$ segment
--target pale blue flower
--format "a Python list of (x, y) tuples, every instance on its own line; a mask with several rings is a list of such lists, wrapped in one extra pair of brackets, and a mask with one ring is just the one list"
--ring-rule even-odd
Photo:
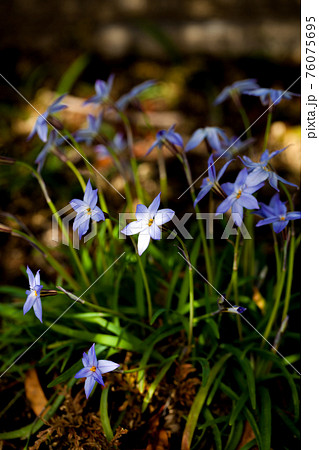
[(80, 371), (76, 373), (75, 378), (86, 378), (84, 387), (87, 400), (93, 389), (96, 381), (104, 387), (104, 381), (101, 375), (112, 371), (118, 368), (119, 364), (106, 360), (97, 360), (95, 349), (95, 344), (93, 344), (86, 355), (84, 351), (82, 361), (84, 367)]
[(225, 148), (226, 143), (228, 143), (228, 138), (225, 132), (221, 129), (217, 127), (206, 127), (204, 128), (200, 128), (195, 131), (188, 142), (185, 147), (186, 152), (191, 150), (198, 146), (203, 140), (207, 140), (212, 150), (216, 151), (217, 153), (221, 153)]
[(215, 188), (217, 192), (220, 192), (221, 188), (220, 190), (219, 180), (225, 172), (228, 166), (233, 160), (228, 161), (220, 170), (217, 176), (216, 173), (215, 164), (213, 159), (213, 155), (211, 155), (208, 160), (208, 177), (205, 178), (202, 183), (200, 192), (199, 193), (196, 199), (195, 198), (194, 207), (195, 207), (198, 202), (211, 190)]
[(74, 139), (78, 142), (85, 142), (87, 146), (88, 145), (91, 145), (95, 138), (98, 136), (99, 132), (102, 122), (103, 117), (103, 113), (102, 112), (96, 117), (90, 114), (89, 113), (87, 117), (89, 126), (85, 129), (81, 129), (75, 132), (74, 135)]
[(111, 74), (108, 79), (107, 82), (105, 82), (101, 80), (96, 80), (95, 85), (95, 87), (96, 95), (91, 97), (84, 102), (83, 104), (85, 105), (91, 103), (99, 104), (102, 105), (108, 102), (109, 100), (110, 93), (112, 89), (114, 78), (114, 74)]
[(57, 146), (57, 132), (53, 129), (50, 133), (48, 139), (40, 153), (38, 155), (34, 163), (39, 165), (38, 166), (37, 171), (40, 173), (43, 167), (46, 158), (48, 153)]
[(291, 186), (298, 187), (296, 184), (291, 183), (287, 181), (276, 173), (272, 171), (269, 165), (269, 161), (277, 155), (284, 151), (287, 147), (273, 152), (269, 156), (269, 151), (266, 149), (262, 154), (259, 162), (253, 162), (248, 156), (239, 157), (245, 166), (247, 167), (251, 177), (255, 177), (258, 182), (267, 180), (268, 178), (269, 183), (275, 190), (279, 191), (278, 186), (278, 181)]
[(165, 144), (169, 149), (170, 147), (166, 144), (171, 144), (175, 146), (183, 147), (183, 140), (180, 134), (176, 132), (175, 131), (175, 126), (177, 125), (173, 124), (168, 130), (162, 130), (158, 131), (156, 135), (156, 139), (149, 149), (145, 155), (146, 156), (151, 153), (151, 151), (157, 146), (160, 150)]
[(24, 316), (32, 307), (36, 316), (42, 324), (42, 306), (40, 297), (40, 293), (43, 287), (40, 283), (40, 273), (39, 275), (40, 270), (38, 270), (35, 276), (33, 274), (27, 265), (27, 271), (29, 282), (30, 290), (26, 290), (27, 298), (25, 303), (23, 307), (23, 312)]
[(150, 239), (159, 240), (161, 239), (161, 229), (158, 227), (171, 220), (176, 213), (170, 209), (164, 209), (158, 210), (160, 203), (160, 197), (161, 193), (160, 192), (148, 208), (144, 205), (141, 204), (137, 205), (135, 216), (137, 220), (128, 224), (121, 232), (126, 235), (133, 235), (139, 233), (138, 242), (138, 254), (141, 255), (147, 248), (150, 242)]
[(299, 94), (291, 93), (292, 92), (282, 90), (265, 88), (259, 88), (257, 89), (244, 91), (243, 94), (255, 96), (260, 98), (262, 105), (267, 106), (275, 105), (279, 104), (281, 100), (285, 99), (290, 100), (294, 96), (300, 96)]
[(89, 179), (86, 187), (83, 200), (75, 199), (71, 200), (70, 204), (77, 213), (77, 215), (74, 221), (73, 228), (75, 232), (78, 228), (79, 240), (87, 232), (91, 219), (97, 222), (104, 220), (104, 213), (100, 208), (96, 206), (98, 198), (97, 191), (99, 190), (93, 190)]
[(227, 195), (227, 197), (217, 208), (216, 213), (226, 213), (231, 208), (232, 217), (236, 225), (240, 227), (243, 219), (243, 208), (250, 209), (260, 209), (256, 198), (252, 194), (262, 187), (265, 183), (260, 183), (255, 177), (251, 177), (246, 168), (244, 168), (239, 173), (236, 179), (235, 183), (225, 183), (220, 185)]
[(250, 90), (259, 88), (259, 86), (256, 81), (256, 79), (244, 79), (246, 80), (242, 80), (235, 82), (231, 85), (224, 88), (221, 92), (216, 98), (213, 105), (217, 105), (223, 102), (227, 99), (231, 97), (235, 94), (240, 94), (244, 91), (247, 91), (246, 92)]
[(110, 155), (110, 151), (115, 153), (119, 153), (123, 151), (127, 146), (127, 142), (122, 133), (116, 133), (114, 137), (110, 143), (106, 146), (107, 145), (98, 145), (95, 147), (95, 151), (98, 155), (98, 159), (103, 159)]
[(45, 112), (40, 115), (37, 119), (34, 127), (26, 140), (29, 140), (37, 133), (39, 137), (43, 142), (47, 142), (48, 126), (48, 117), (52, 114), (67, 108), (67, 105), (59, 104), (62, 100), (67, 94), (64, 94), (59, 97), (49, 106)]
[(260, 210), (257, 214), (265, 218), (256, 224), (256, 228), (257, 227), (269, 224), (273, 224), (273, 229), (275, 233), (280, 233), (288, 224), (290, 220), (297, 220), (301, 218), (301, 213), (297, 211), (287, 212), (287, 209), (285, 203), (280, 201), (279, 193), (276, 193), (272, 198), (268, 206), (260, 202)]
[(116, 108), (120, 111), (124, 111), (131, 102), (139, 98), (140, 94), (144, 93), (143, 92), (156, 84), (155, 80), (148, 80), (138, 85), (133, 88), (126, 94), (125, 94), (118, 99), (115, 104)]

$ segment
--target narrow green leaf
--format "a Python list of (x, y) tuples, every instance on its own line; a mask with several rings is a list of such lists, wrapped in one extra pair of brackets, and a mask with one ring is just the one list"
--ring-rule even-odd
[(245, 391), (240, 397), (233, 408), (230, 418), (229, 423), (230, 426), (233, 426), (239, 414), (242, 410), (248, 398), (248, 395)]
[(106, 438), (109, 443), (113, 438), (113, 432), (110, 423), (108, 411), (108, 394), (110, 385), (108, 385), (108, 386), (102, 389), (102, 392), (100, 402), (100, 416), (103, 429)]
[(270, 450), (271, 446), (271, 399), (268, 390), (264, 387), (260, 387), (261, 406), (260, 409), (260, 424), (261, 440), (263, 444), (263, 450)]
[(228, 440), (226, 444), (225, 450), (236, 450), (237, 448), (243, 433), (244, 425), (243, 421), (238, 421), (240, 422), (236, 422), (231, 428), (231, 431)]

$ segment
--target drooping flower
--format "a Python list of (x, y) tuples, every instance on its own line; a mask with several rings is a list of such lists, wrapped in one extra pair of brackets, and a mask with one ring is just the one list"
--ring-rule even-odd
[(220, 152), (216, 151), (214, 151), (215, 158), (216, 157), (228, 159), (232, 158), (244, 150), (252, 144), (255, 140), (254, 138), (250, 138), (243, 141), (242, 141), (238, 138), (236, 136), (232, 136), (234, 137), (229, 138), (228, 137), (226, 142), (221, 142), (221, 146), (222, 148)]
[(124, 111), (130, 103), (136, 99), (138, 99), (140, 95), (141, 94), (146, 90), (156, 84), (155, 80), (148, 80), (138, 85), (133, 88), (126, 94), (125, 94), (118, 99), (115, 104), (116, 108), (120, 111)]
[(27, 139), (28, 141), (37, 133), (39, 137), (43, 142), (47, 141), (48, 128), (48, 124), (47, 122), (50, 115), (57, 112), (67, 108), (67, 105), (61, 104), (60, 103), (67, 94), (64, 94), (59, 97), (49, 106), (45, 112), (40, 115), (37, 119), (34, 127)]
[(256, 81), (255, 79), (244, 79), (246, 80), (242, 80), (235, 82), (231, 85), (224, 88), (221, 92), (216, 98), (213, 105), (217, 105), (223, 102), (227, 99), (231, 97), (235, 94), (240, 94), (244, 91), (248, 91), (250, 90), (259, 88), (259, 86)]
[(133, 235), (139, 233), (138, 242), (138, 254), (141, 255), (147, 248), (150, 242), (150, 239), (159, 240), (161, 239), (161, 230), (159, 227), (172, 219), (175, 213), (172, 209), (164, 209), (158, 210), (160, 203), (160, 197), (161, 193), (160, 192), (148, 208), (142, 204), (138, 204), (135, 213), (137, 221), (135, 221), (130, 223), (120, 232), (126, 235)]
[(208, 176), (203, 180), (200, 191), (194, 203), (194, 208), (198, 202), (212, 189), (214, 189), (218, 192), (222, 191), (219, 184), (219, 180), (225, 172), (228, 166), (233, 160), (228, 161), (220, 170), (216, 176), (215, 162), (214, 164), (213, 155), (211, 155), (208, 160)]
[(269, 183), (275, 190), (279, 191), (278, 186), (278, 181), (291, 186), (298, 187), (296, 184), (291, 183), (287, 181), (271, 170), (269, 166), (269, 161), (277, 155), (284, 151), (287, 147), (273, 152), (269, 156), (269, 150), (266, 149), (262, 154), (259, 162), (253, 162), (248, 156), (239, 157), (245, 166), (247, 167), (251, 177), (255, 177), (258, 182), (267, 180), (268, 178)]
[(44, 287), (40, 283), (40, 273), (39, 275), (40, 270), (39, 269), (34, 277), (33, 273), (27, 265), (27, 271), (29, 282), (30, 290), (26, 290), (27, 298), (25, 303), (23, 307), (23, 313), (24, 315), (33, 307), (35, 314), (42, 324), (42, 306), (40, 296), (41, 289)]
[(228, 138), (225, 132), (221, 129), (217, 127), (207, 127), (203, 128), (200, 128), (195, 131), (188, 142), (185, 147), (185, 151), (188, 152), (196, 147), (205, 139), (207, 140), (211, 148), (218, 153), (221, 153), (225, 148), (225, 144), (228, 143)]
[(88, 103), (93, 103), (102, 105), (108, 102), (109, 100), (110, 93), (112, 89), (114, 78), (114, 74), (111, 74), (108, 79), (107, 82), (100, 80), (96, 80), (95, 85), (95, 90), (96, 94), (85, 101), (84, 101), (83, 105), (90, 104)]
[(35, 163), (39, 165), (37, 169), (39, 173), (40, 173), (43, 167), (46, 158), (48, 153), (58, 145), (57, 139), (57, 135), (56, 130), (53, 129), (50, 133), (48, 139), (43, 148), (36, 158)]
[(291, 93), (292, 92), (282, 90), (265, 88), (259, 88), (257, 89), (244, 91), (243, 94), (259, 97), (263, 106), (270, 106), (279, 104), (281, 100), (285, 99), (290, 100), (294, 96), (300, 96), (299, 94)]
[(229, 305), (231, 304), (227, 301), (226, 301), (225, 297), (221, 295), (218, 299), (217, 301), (218, 307), (218, 312), (221, 313), (227, 312), (228, 313), (242, 314), (243, 312), (247, 310), (247, 308), (241, 306), (233, 305)]
[(276, 193), (272, 198), (268, 206), (260, 202), (260, 211), (258, 211), (258, 215), (260, 215), (265, 218), (256, 224), (257, 227), (269, 224), (273, 224), (273, 229), (275, 233), (280, 233), (288, 224), (290, 220), (296, 220), (301, 218), (301, 212), (295, 211), (291, 212), (287, 212), (287, 209), (285, 203), (280, 201), (279, 193)]
[(85, 233), (86, 233), (89, 227), (90, 219), (91, 219), (97, 222), (104, 220), (104, 214), (100, 208), (96, 206), (98, 198), (97, 191), (99, 190), (93, 190), (91, 184), (90, 180), (89, 180), (86, 187), (83, 200), (75, 199), (71, 200), (70, 204), (75, 211), (76, 211), (77, 215), (74, 221), (73, 228), (75, 232), (78, 228), (79, 238), (80, 240)]
[(114, 137), (110, 143), (106, 146), (107, 145), (98, 145), (95, 147), (95, 151), (98, 155), (98, 159), (103, 159), (108, 156), (110, 155), (110, 151), (115, 153), (119, 153), (123, 151), (127, 146), (127, 143), (122, 133), (116, 133)]
[(177, 125), (173, 124), (168, 130), (162, 130), (158, 131), (156, 135), (156, 139), (149, 149), (145, 155), (146, 156), (151, 153), (152, 150), (157, 147), (161, 148), (168, 143), (169, 143), (175, 146), (182, 147), (184, 146), (182, 137), (179, 133), (175, 132), (175, 126)]
[(243, 219), (243, 208), (250, 209), (259, 209), (258, 203), (256, 199), (252, 194), (262, 187), (265, 184), (260, 182), (254, 177), (252, 178), (248, 173), (247, 168), (243, 168), (239, 173), (236, 179), (235, 183), (225, 183), (220, 185), (227, 195), (227, 197), (217, 208), (216, 213), (226, 213), (231, 207), (232, 216), (236, 225), (240, 227)]
[(102, 112), (96, 117), (90, 114), (89, 113), (87, 117), (88, 121), (88, 128), (79, 130), (74, 133), (74, 139), (78, 142), (85, 142), (87, 146), (88, 145), (91, 145), (95, 138), (98, 136), (99, 132), (102, 122), (103, 117), (103, 113)]
[(106, 360), (97, 360), (95, 349), (95, 344), (93, 344), (86, 355), (84, 351), (82, 361), (84, 367), (80, 371), (76, 373), (75, 378), (86, 378), (84, 387), (87, 400), (93, 389), (94, 387), (96, 381), (104, 387), (104, 381), (101, 375), (112, 371), (118, 368), (119, 364)]

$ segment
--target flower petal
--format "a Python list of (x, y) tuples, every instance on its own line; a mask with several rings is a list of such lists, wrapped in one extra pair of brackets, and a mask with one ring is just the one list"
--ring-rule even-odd
[(156, 240), (160, 240), (161, 238), (161, 233), (162, 235), (160, 228), (155, 224), (157, 223), (153, 223), (149, 228), (149, 233), (152, 239)]
[(139, 234), (138, 243), (138, 255), (139, 253), (140, 257), (147, 248), (150, 242), (150, 234), (148, 233), (141, 233)]
[(29, 281), (29, 285), (31, 289), (34, 287), (35, 283), (34, 276), (32, 272), (28, 266), (27, 265), (27, 270), (26, 270), (28, 275)]
[(292, 220), (296, 220), (301, 219), (301, 212), (293, 211), (295, 212), (288, 212), (286, 216), (288, 218), (286, 219)]
[(155, 198), (151, 204), (148, 208), (148, 211), (151, 216), (151, 218), (154, 218), (155, 215), (158, 210), (160, 204), (160, 200), (161, 192)]
[(89, 367), (85, 367), (80, 370), (80, 371), (75, 374), (74, 378), (83, 378), (90, 377), (92, 374), (92, 372)]
[(235, 194), (232, 194), (229, 196), (217, 207), (216, 212), (219, 213), (225, 213), (231, 208), (233, 204), (236, 200), (236, 198)]
[(212, 189), (212, 185), (210, 184), (206, 184), (200, 191), (197, 196), (194, 202), (194, 208), (200, 200)]
[(87, 400), (89, 396), (91, 394), (92, 390), (93, 389), (95, 384), (95, 380), (94, 380), (93, 376), (89, 376), (91, 377), (86, 378), (84, 387)]
[(82, 200), (78, 199), (74, 199), (70, 201), (70, 204), (74, 210), (78, 213), (80, 213), (86, 211), (88, 207), (88, 204)]
[(169, 209), (161, 209), (155, 214), (154, 221), (156, 225), (162, 225), (170, 221), (174, 217), (175, 213), (173, 210)]
[(240, 197), (237, 201), (238, 204), (247, 209), (259, 209), (259, 206), (257, 201), (255, 197), (254, 198), (251, 194), (247, 194), (243, 192)]
[(239, 201), (235, 201), (232, 207), (232, 214), (231, 212), (234, 221), (236, 225), (240, 227), (242, 223), (243, 217), (243, 207), (237, 202)]
[(288, 220), (283, 220), (285, 221), (278, 220), (278, 221), (273, 223), (273, 228), (276, 234), (280, 232), (287, 226), (289, 222)]
[(132, 235), (143, 232), (148, 226), (148, 224), (143, 220), (137, 220), (139, 221), (134, 221), (130, 223), (122, 230), (121, 229), (121, 233), (130, 236), (128, 235)]
[(217, 176), (217, 180), (218, 182), (221, 177), (222, 177), (230, 163), (235, 160), (231, 159), (231, 160), (225, 163), (225, 164), (220, 170)]
[(37, 297), (36, 296), (34, 292), (35, 291), (31, 291), (31, 292), (28, 296), (25, 303), (24, 302), (23, 311), (24, 316), (32, 307)]
[(247, 168), (243, 168), (238, 174), (234, 184), (234, 189), (236, 192), (239, 188), (243, 187), (242, 186), (246, 181), (248, 174)]
[(40, 270), (38, 270), (35, 276), (34, 281), (35, 282), (35, 286), (39, 286), (40, 284)]
[(84, 352), (83, 355), (82, 362), (84, 366), (85, 367), (89, 366), (89, 359), (87, 353)]
[(103, 220), (104, 221), (105, 219), (103, 211), (98, 207), (96, 205), (95, 207), (92, 211), (91, 217), (94, 221), (98, 222)]
[(97, 359), (95, 351), (95, 342), (91, 347), (88, 352), (88, 357), (89, 363), (91, 367), (93, 366), (97, 367)]
[(148, 221), (151, 217), (149, 216), (149, 212), (147, 207), (146, 206), (142, 204), (138, 204), (136, 208), (136, 213), (135, 213), (137, 221), (142, 220)]
[(37, 296), (35, 302), (34, 301), (33, 306), (34, 312), (36, 316), (40, 321), (42, 324), (42, 304), (40, 299), (39, 296)]
[(205, 138), (206, 134), (205, 129), (201, 128), (194, 132), (185, 147), (185, 152), (187, 152), (193, 149), (199, 145)]
[(98, 367), (100, 371), (102, 374), (113, 371), (113, 370), (117, 369), (120, 365), (111, 361), (105, 360), (98, 360)]
[(96, 381), (103, 386), (104, 386), (104, 383), (101, 373), (98, 368), (97, 368), (95, 372), (93, 372), (93, 377), (95, 380)]
[[(84, 234), (85, 235), (88, 230), (90, 222), (90, 216), (86, 214), (83, 214), (80, 219), (77, 223), (79, 238), (80, 240)], [(73, 228), (74, 230), (74, 226), (76, 223), (76, 219), (80, 216), (77, 216), (74, 222)]]

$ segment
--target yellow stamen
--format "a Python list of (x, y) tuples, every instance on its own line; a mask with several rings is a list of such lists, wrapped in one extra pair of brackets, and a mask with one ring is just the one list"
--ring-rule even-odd
[(96, 371), (96, 367), (94, 366), (93, 365), (90, 369), (90, 371), (95, 372)]
[(87, 207), (87, 212), (90, 216), (92, 213), (92, 211), (90, 207), (88, 209)]
[(150, 219), (148, 223), (149, 228), (152, 224), (153, 224), (154, 220), (155, 219)]
[(236, 196), (236, 197), (238, 200), (241, 196), (242, 192), (243, 191), (239, 190)]
[(35, 289), (34, 292), (35, 296), (37, 296), (37, 293)]
[(281, 221), (285, 221), (286, 220), (285, 216), (281, 216), (280, 219)]

